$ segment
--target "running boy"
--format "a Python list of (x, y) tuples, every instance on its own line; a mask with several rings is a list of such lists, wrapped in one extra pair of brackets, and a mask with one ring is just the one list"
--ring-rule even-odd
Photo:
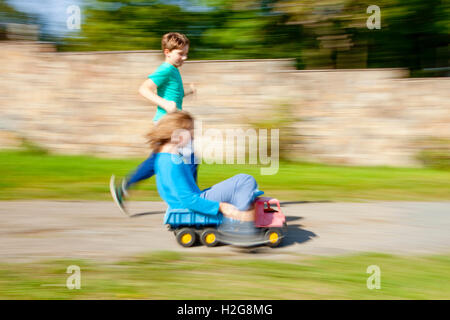
[[(139, 93), (148, 100), (157, 105), (157, 110), (153, 120), (154, 124), (165, 115), (182, 109), (183, 98), (195, 92), (195, 87), (191, 84), (189, 89), (185, 91), (183, 85), (181, 76), (178, 68), (182, 66), (188, 55), (189, 47), (189, 40), (185, 35), (174, 32), (165, 34), (162, 38), (162, 49), (165, 56), (165, 60), (148, 78), (139, 88)], [(140, 164), (136, 170), (126, 178), (118, 185), (115, 184), (115, 179), (114, 175), (111, 177), (110, 186), (111, 193), (115, 202), (125, 214), (124, 199), (128, 195), (127, 191), (130, 187), (138, 182), (149, 178), (155, 174), (154, 166), (155, 158), (153, 152), (144, 162)], [(191, 153), (190, 161), (194, 177), (196, 180), (196, 166), (193, 160), (193, 153)]]

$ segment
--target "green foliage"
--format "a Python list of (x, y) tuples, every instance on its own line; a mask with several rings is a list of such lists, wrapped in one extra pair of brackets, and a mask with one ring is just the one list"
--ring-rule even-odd
[(284, 1), (270, 0), (260, 1), (186, 0), (184, 7), (153, 0), (93, 0), (84, 6), (82, 30), (78, 36), (69, 38), (61, 45), (60, 50), (117, 50), (160, 49), (160, 38), (166, 32), (177, 31), (187, 34), (191, 41), (190, 59), (288, 58), (296, 58), (298, 68), (353, 68), (376, 67), (409, 67), (414, 75), (439, 75), (446, 70), (431, 73), (423, 72), (424, 68), (448, 67), (448, 52), (450, 13), (449, 4), (442, 0), (381, 0), (376, 3), (381, 8), (381, 29), (369, 30), (365, 23), (370, 16), (365, 10), (373, 2), (349, 0), (299, 1), (290, 0)]
[(3, 23), (7, 22), (18, 23), (35, 23), (37, 18), (32, 15), (28, 14), (15, 10), (12, 6), (8, 4), (6, 0), (0, 0), (0, 24)]
[(7, 24), (31, 24), (38, 25), (38, 18), (34, 15), (18, 11), (8, 4), (7, 0), (0, 0), (0, 41), (5, 40), (9, 38), (10, 34), (8, 36)]
[(36, 155), (45, 155), (49, 154), (49, 151), (43, 147), (33, 142), (28, 139), (24, 138), (22, 138), (21, 148), (25, 154)]
[[(277, 101), (273, 103), (274, 107), (271, 113), (262, 115), (265, 117), (260, 116), (257, 118), (253, 117), (247, 121), (251, 126), (257, 130), (262, 129), (266, 129), (269, 137), (271, 135), (270, 130), (277, 129), (279, 130), (279, 154), (280, 160), (287, 161), (291, 161), (291, 152), (293, 144), (298, 144), (300, 138), (296, 133), (294, 126), (301, 119), (296, 119), (292, 111), (292, 106), (289, 102)], [(267, 145), (267, 150), (271, 150), (271, 140), (268, 138)]]
[(423, 163), (427, 167), (446, 170), (450, 170), (450, 139), (434, 138), (430, 138), (421, 141), (421, 143), (423, 150), (417, 155), (417, 159)]

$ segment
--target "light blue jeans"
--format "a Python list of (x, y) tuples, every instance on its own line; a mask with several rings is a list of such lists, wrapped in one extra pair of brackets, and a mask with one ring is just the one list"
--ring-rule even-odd
[[(258, 190), (258, 187), (255, 179), (251, 175), (243, 174), (238, 174), (211, 187), (202, 191), (200, 195), (203, 198), (219, 202), (226, 202), (236, 206), (239, 210), (244, 211), (249, 210), (256, 197), (262, 194), (264, 192)], [(230, 239), (234, 239), (235, 236), (253, 236), (258, 233), (253, 221), (244, 222), (223, 217), (222, 222), (218, 229), (226, 234), (231, 235)]]
[(211, 187), (202, 191), (200, 195), (203, 198), (214, 201), (221, 202), (226, 202), (236, 206), (239, 210), (244, 211), (248, 210), (253, 202), (258, 191), (258, 187), (255, 179), (251, 175), (245, 174), (238, 174)]

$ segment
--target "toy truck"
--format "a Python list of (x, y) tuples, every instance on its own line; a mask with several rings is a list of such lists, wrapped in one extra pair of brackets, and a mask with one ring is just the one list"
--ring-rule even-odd
[[(177, 242), (184, 247), (190, 247), (199, 239), (202, 244), (208, 247), (216, 246), (220, 241), (220, 237), (217, 228), (222, 222), (223, 217), (221, 213), (214, 216), (204, 214), (186, 209), (174, 209), (168, 208), (165, 215), (164, 224), (168, 225), (170, 231), (174, 232)], [(270, 197), (259, 197), (255, 199), (255, 227), (258, 228), (263, 235), (264, 240), (261, 242), (271, 247), (277, 247), (281, 242), (287, 231), (286, 219), (281, 210), (280, 204), (278, 200)], [(230, 244), (234, 244), (231, 240)]]

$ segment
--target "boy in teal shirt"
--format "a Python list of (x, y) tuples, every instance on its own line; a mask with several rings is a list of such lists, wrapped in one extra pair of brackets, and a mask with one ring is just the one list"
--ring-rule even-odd
[[(182, 103), (184, 97), (195, 92), (195, 88), (191, 85), (189, 90), (185, 91), (183, 85), (179, 69), (187, 58), (189, 47), (189, 40), (185, 35), (173, 32), (164, 35), (162, 39), (162, 49), (165, 56), (165, 62), (158, 67), (139, 88), (139, 93), (150, 101), (157, 105), (157, 110), (153, 119), (154, 123), (161, 119), (165, 114), (174, 112), (177, 110), (182, 110)], [(116, 185), (114, 175), (111, 177), (110, 186), (111, 193), (116, 203), (123, 212), (126, 213), (124, 206), (124, 197), (127, 196), (127, 190), (134, 184), (138, 182), (151, 177), (155, 173), (154, 169), (155, 155), (151, 154), (127, 179), (123, 179), (119, 185)], [(190, 161), (194, 177), (196, 178), (196, 164), (192, 152)]]

